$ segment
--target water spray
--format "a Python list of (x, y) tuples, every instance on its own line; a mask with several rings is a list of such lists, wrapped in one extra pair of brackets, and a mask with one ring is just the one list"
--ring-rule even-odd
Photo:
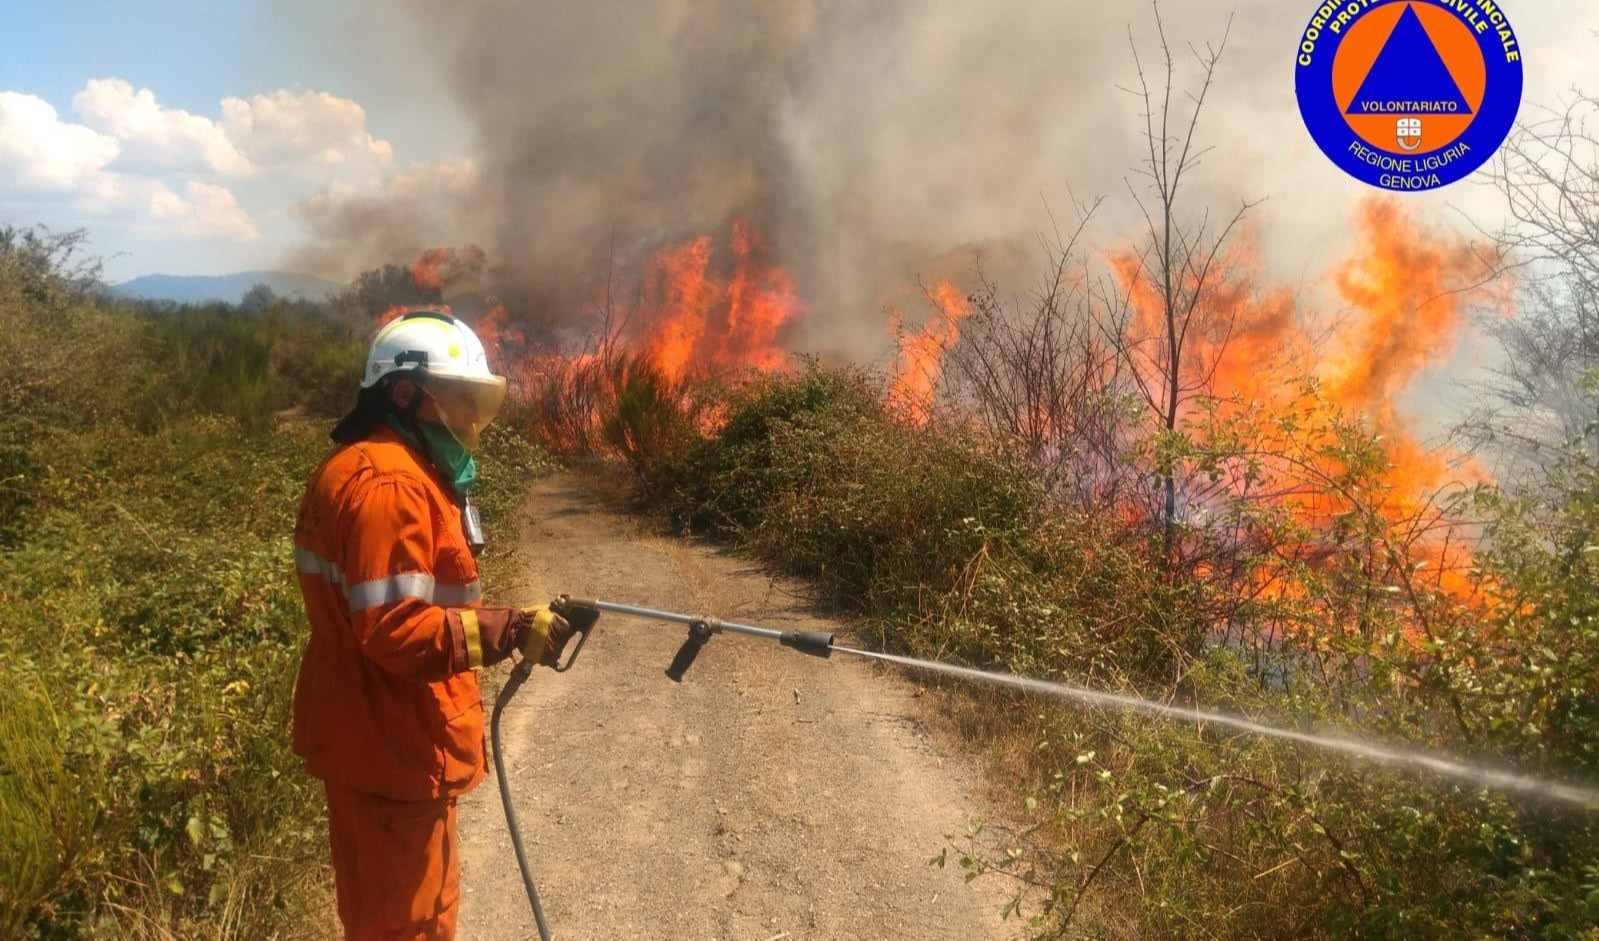
[[(600, 600), (576, 600), (564, 595), (550, 605), (557, 614), (588, 612), (588, 617), (570, 619), (580, 627), (580, 637), (566, 661), (553, 667), (558, 672), (568, 671), (586, 643), (598, 611), (641, 619), (686, 625), (689, 633), (665, 672), (672, 681), (680, 683), (704, 646), (717, 634), (736, 634), (769, 640), (808, 655), (825, 658), (838, 653), (1068, 701), (1151, 715), (1176, 722), (1226, 727), (1250, 735), (1294, 742), (1384, 765), (1417, 769), (1484, 788), (1567, 804), (1590, 812), (1599, 810), (1599, 788), (1563, 783), (1458, 760), (1421, 749), (1269, 725), (1225, 713), (1182, 707), (1129, 694), (1109, 692), (1071, 684), (867, 650), (838, 644), (833, 633), (818, 631), (784, 631), (733, 622), (712, 616), (686, 614)], [(495, 702), (491, 723), (494, 763), (515, 852), (542, 941), (550, 937), (525, 853), (508, 789), (501, 748), (500, 723), (503, 707), (531, 673), (533, 660), (523, 659), (517, 663)]]

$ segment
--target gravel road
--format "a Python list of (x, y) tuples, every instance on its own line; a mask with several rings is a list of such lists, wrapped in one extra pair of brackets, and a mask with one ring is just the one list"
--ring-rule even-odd
[[(978, 939), (1019, 937), (1018, 925), (1000, 920), (1003, 886), (983, 880), (967, 885), (954, 861), (941, 870), (928, 861), (975, 819), (991, 818), (979, 769), (943, 731), (913, 685), (866, 663), (810, 658), (766, 642), (731, 636), (712, 639), (680, 687), (663, 676), (684, 629), (605, 616), (575, 669), (563, 676), (541, 669), (508, 708), (505, 733), (511, 783), (549, 922), (556, 939), (726, 939), (730, 941), (798, 941), (802, 939)], [(545, 598), (561, 591), (795, 629), (833, 628), (755, 564), (706, 546), (648, 535), (629, 517), (608, 513), (585, 480), (567, 473), (536, 482), (525, 510), (523, 541), (533, 551), (513, 582), (492, 587), (500, 598)], [(461, 805), (463, 902), (460, 938), (493, 940), (536, 937), (491, 774)]]

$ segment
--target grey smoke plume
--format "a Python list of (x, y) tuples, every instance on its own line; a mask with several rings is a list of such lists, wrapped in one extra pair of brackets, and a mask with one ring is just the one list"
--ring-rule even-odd
[(710, 232), (724, 239), (733, 218), (747, 219), (765, 232), (774, 230), (786, 175), (772, 124), (812, 25), (814, 10), (802, 4), (751, 4), (728, 0), (647, 4), (628, 2), (510, 4), (478, 0), (455, 4), (410, 3), (406, 8), (427, 40), (458, 105), (469, 114), (478, 134), (477, 175), (429, 181), (376, 194), (325, 197), (298, 209), (314, 237), (301, 256), (370, 264), (374, 250), (386, 260), (408, 260), (430, 245), (474, 239), (488, 249), (504, 299), (526, 314), (554, 319), (570, 316), (580, 300), (593, 296), (593, 279), (605, 277), (611, 255), (624, 265), (671, 241)]
[[(531, 319), (570, 320), (613, 258), (625, 267), (671, 241), (710, 232), (725, 246), (728, 222), (741, 217), (762, 230), (811, 303), (814, 314), (795, 344), (805, 349), (860, 353), (886, 344), (882, 306), (914, 299), (917, 280), (967, 272), (975, 251), (1017, 292), (1026, 291), (1040, 231), (1072, 214), (1072, 196), (1108, 195), (1100, 242), (1128, 237), (1137, 227), (1127, 180), (1142, 151), (1140, 102), (1117, 88), (1138, 81), (1127, 30), (1133, 27), (1147, 68), (1160, 68), (1151, 6), (1065, 0), (811, 0), (802, 3), (737, 0), (460, 1), (446, 4), (407, 0), (402, 9), (476, 133), (476, 173), (432, 166), (378, 195), (325, 197), (299, 208), (312, 236), (301, 257), (358, 269), (385, 260), (408, 261), (430, 246), (475, 241), (489, 251), (495, 283), (514, 310)], [(1281, 269), (1303, 270), (1307, 245), (1321, 258), (1347, 228), (1347, 207), (1363, 188), (1328, 167), (1299, 125), (1293, 95), (1293, 50), (1311, 6), (1270, 0), (1171, 0), (1162, 9), (1183, 85), (1195, 72), (1188, 46), (1220, 41), (1231, 13), (1237, 18), (1200, 138), (1216, 147), (1192, 185), (1192, 210), (1233, 208), (1243, 198), (1293, 197), (1270, 207), (1294, 237), (1266, 241)]]

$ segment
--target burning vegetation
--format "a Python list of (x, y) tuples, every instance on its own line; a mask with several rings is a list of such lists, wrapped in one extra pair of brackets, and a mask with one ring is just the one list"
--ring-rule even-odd
[[(1459, 598), (1471, 596), (1469, 526), (1445, 511), (1450, 493), (1489, 479), (1467, 455), (1425, 444), (1403, 414), (1403, 396), (1428, 369), (1447, 363), (1462, 339), (1472, 310), (1509, 311), (1505, 288), (1489, 277), (1499, 262), (1460, 238), (1421, 227), (1396, 202), (1373, 197), (1360, 204), (1353, 218), (1355, 249), (1318, 279), (1338, 308), (1331, 318), (1303, 305), (1302, 291), (1269, 283), (1251, 231), (1243, 231), (1186, 290), (1193, 299), (1179, 367), (1161, 395), (1172, 354), (1162, 324), (1164, 303), (1145, 256), (1130, 247), (1107, 255), (1102, 289), (1084, 292), (1082, 275), (1071, 274), (1078, 303), (1071, 310), (1005, 311), (992, 284), (967, 291), (944, 279), (922, 292), (930, 315), (913, 327), (902, 312), (889, 312), (888, 329), (896, 345), (883, 380), (883, 411), (916, 428), (937, 422), (1027, 434), (1052, 445), (1032, 452), (1045, 478), (1066, 463), (1102, 482), (1120, 519), (1182, 529), (1169, 550), (1196, 560), (1270, 537), (1264, 530), (1291, 524), (1299, 535), (1278, 548), (1298, 565), (1346, 550), (1343, 523), (1362, 513), (1377, 513), (1400, 543), (1397, 557), (1430, 566), (1429, 576)], [(809, 310), (792, 277), (752, 225), (735, 221), (723, 240), (708, 234), (667, 245), (617, 267), (585, 309), (583, 332), (540, 342), (527, 314), (518, 315), (481, 289), (488, 258), (475, 246), (429, 249), (411, 267), (415, 286), (465, 304), (497, 367), (513, 377), (513, 395), (541, 421), (544, 442), (563, 451), (614, 453), (655, 446), (641, 427), (618, 434), (614, 412), (624, 397), (647, 395), (650, 427), (664, 436), (683, 428), (714, 436), (726, 411), (713, 404), (713, 388), (799, 367), (790, 339)], [(1032, 363), (994, 342), (996, 329), (1048, 331), (1043, 321), (1066, 316), (1093, 329), (1051, 352), (1049, 364)], [(1170, 398), (1178, 404), (1166, 432), (1182, 437), (1177, 503), (1167, 521), (1158, 495), (1136, 481), (1162, 477), (1160, 405)], [(1148, 405), (1119, 417), (1112, 449), (1101, 448), (1070, 421), (1091, 402)], [(1373, 463), (1359, 489), (1351, 489), (1342, 439), (1359, 432), (1373, 435)], [(1294, 593), (1286, 575), (1253, 571), (1257, 594)], [(1037, 384), (1023, 402), (998, 401), (999, 370), (1007, 383)], [(1093, 373), (1096, 363), (1116, 364), (1064, 388), (1051, 371)], [(379, 324), (407, 308), (399, 304), (378, 317)], [(962, 338), (976, 312), (979, 333)], [(996, 424), (995, 409), (1012, 413)]]
[[(806, 310), (789, 273), (774, 263), (761, 236), (745, 222), (733, 222), (729, 246), (718, 246), (709, 235), (655, 253), (646, 264), (641, 290), (635, 304), (624, 306), (617, 329), (624, 331), (624, 341), (671, 383), (736, 370), (770, 371), (786, 366), (790, 355), (781, 342), (784, 331)], [(716, 266), (718, 248), (731, 254)]]

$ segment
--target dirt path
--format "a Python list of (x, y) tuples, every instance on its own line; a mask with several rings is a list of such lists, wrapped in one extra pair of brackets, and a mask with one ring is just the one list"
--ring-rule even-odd
[[(927, 861), (979, 816), (981, 781), (972, 765), (922, 723), (926, 708), (906, 683), (859, 662), (811, 659), (771, 644), (732, 637), (714, 638), (679, 687), (661, 673), (684, 635), (682, 629), (606, 617), (573, 672), (561, 676), (541, 669), (508, 710), (505, 731), (512, 788), (551, 929), (558, 939), (973, 939), (1018, 937), (1018, 925), (1000, 921), (999, 885), (964, 883), (960, 867), (934, 868)], [(559, 475), (536, 483), (526, 513), (526, 539), (538, 548), (523, 578), (499, 587), (502, 597), (545, 597), (560, 590), (684, 611), (706, 611), (787, 629), (825, 627), (754, 565), (701, 546), (642, 535), (629, 519), (606, 513), (577, 478)], [(491, 774), (462, 804), (462, 939), (523, 939), (535, 936)]]

